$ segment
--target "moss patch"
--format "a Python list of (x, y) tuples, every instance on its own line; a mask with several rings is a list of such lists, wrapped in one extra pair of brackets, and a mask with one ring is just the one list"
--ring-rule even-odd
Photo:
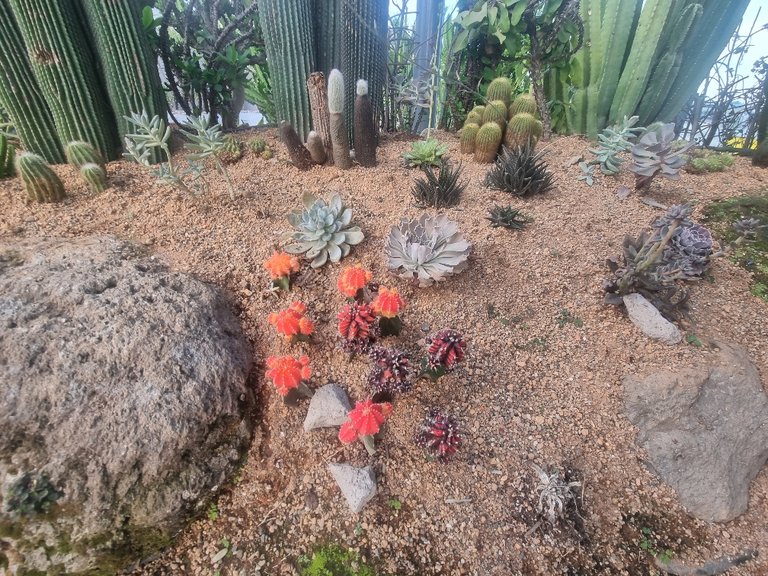
[(312, 558), (300, 562), (300, 576), (375, 576), (374, 570), (361, 561), (354, 552), (344, 550), (339, 546), (332, 544), (318, 549), (313, 553)]
[[(738, 197), (713, 203), (705, 208), (705, 220), (715, 234), (723, 242), (734, 248), (730, 258), (753, 274), (752, 293), (768, 302), (768, 191), (759, 195)], [(732, 225), (743, 218), (754, 218), (758, 220), (761, 226), (753, 237), (743, 239), (736, 245), (739, 235)]]

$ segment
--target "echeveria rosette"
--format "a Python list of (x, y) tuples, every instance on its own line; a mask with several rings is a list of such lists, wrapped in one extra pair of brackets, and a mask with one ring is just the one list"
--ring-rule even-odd
[(350, 225), (352, 217), (352, 210), (345, 207), (339, 195), (334, 193), (329, 203), (308, 193), (303, 196), (304, 209), (289, 213), (288, 220), (295, 230), (285, 235), (291, 243), (285, 247), (285, 251), (292, 254), (303, 254), (306, 259), (311, 260), (311, 268), (318, 268), (330, 261), (336, 263), (349, 254), (351, 246), (359, 244), (365, 238), (359, 227)]
[(370, 455), (375, 454), (374, 435), (378, 433), (382, 424), (392, 411), (392, 405), (386, 402), (376, 403), (370, 398), (362, 402), (356, 402), (355, 408), (348, 413), (348, 420), (341, 427), (339, 431), (339, 438), (341, 442), (347, 444), (360, 439)]
[(429, 345), (427, 358), (422, 362), (422, 374), (428, 376), (433, 380), (437, 380), (444, 375), (454, 370), (458, 363), (463, 361), (465, 354), (466, 343), (463, 338), (462, 334), (454, 330), (445, 328), (439, 331), (434, 335), (426, 340)]
[(415, 444), (427, 450), (430, 456), (444, 463), (448, 461), (457, 451), (461, 445), (462, 440), (458, 425), (455, 419), (451, 416), (442, 412), (439, 408), (432, 407), (415, 438)]

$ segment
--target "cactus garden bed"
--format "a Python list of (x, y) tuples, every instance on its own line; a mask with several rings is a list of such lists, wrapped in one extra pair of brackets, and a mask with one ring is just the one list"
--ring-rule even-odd
[[(605, 260), (620, 253), (625, 235), (634, 235), (664, 212), (643, 202), (635, 191), (623, 198), (616, 190), (633, 187), (633, 174), (595, 175), (593, 186), (579, 179), (578, 155), (587, 155), (590, 142), (574, 136), (537, 144), (554, 176), (554, 190), (522, 199), (482, 185), (489, 167), (460, 155), (457, 135), (437, 133), (453, 160), (463, 159), (467, 186), (458, 205), (441, 210), (473, 245), (467, 268), (437, 285), (420, 288), (388, 272), (383, 248), (391, 227), (426, 212), (414, 205), (411, 189), (419, 173), (400, 162), (410, 143), (398, 138), (383, 138), (376, 167), (346, 170), (320, 165), (302, 173), (288, 163), (275, 129), (257, 131), (276, 154), (268, 160), (249, 151), (229, 169), (235, 193), (232, 198), (223, 178), (210, 178), (210, 191), (196, 198), (156, 183), (144, 168), (124, 160), (107, 164), (110, 188), (96, 195), (70, 166), (55, 166), (69, 197), (61, 204), (26, 204), (19, 179), (0, 181), (0, 236), (75, 236), (109, 233), (132, 239), (175, 267), (228, 289), (258, 358), (255, 381), (261, 397), (260, 424), (248, 458), (237, 479), (205, 506), (207, 511), (160, 557), (129, 572), (135, 576), (297, 574), (311, 564), (312, 552), (332, 544), (334, 554), (360, 560), (380, 574), (550, 575), (555, 574), (652, 574), (655, 556), (670, 554), (690, 566), (755, 547), (759, 558), (728, 572), (740, 576), (768, 574), (768, 468), (752, 483), (748, 512), (728, 524), (712, 524), (689, 518), (673, 491), (645, 466), (646, 455), (634, 445), (636, 431), (623, 413), (621, 377), (655, 368), (698, 365), (710, 355), (714, 339), (745, 346), (765, 381), (768, 374), (768, 303), (751, 292), (751, 273), (726, 257), (715, 260), (706, 279), (690, 287), (690, 317), (681, 324), (689, 342), (668, 346), (645, 338), (616, 307), (604, 305), (601, 283), (609, 274)], [(337, 314), (348, 301), (336, 288), (341, 267), (362, 264), (382, 286), (398, 289), (405, 301), (401, 334), (386, 341), (419, 357), (426, 352), (425, 338), (446, 327), (461, 332), (467, 344), (464, 362), (439, 380), (421, 379), (393, 399), (393, 408), (376, 439), (376, 453), (370, 456), (361, 442), (339, 443), (336, 429), (302, 431), (307, 400), (288, 406), (264, 376), (267, 356), (305, 353), (313, 360), (310, 387), (339, 381), (354, 402), (368, 398), (369, 359), (349, 356), (338, 347)], [(290, 228), (285, 214), (299, 207), (306, 191), (328, 201), (338, 192), (366, 237), (340, 263), (313, 269), (303, 260), (290, 293), (271, 291), (264, 266)], [(665, 205), (693, 202), (695, 220), (701, 221), (708, 204), (719, 198), (760, 193), (768, 183), (766, 172), (739, 158), (721, 173), (683, 174), (679, 181), (654, 180), (647, 195)], [(431, 406), (453, 415), (462, 432), (461, 445), (447, 462), (429, 458), (413, 441)], [(358, 516), (351, 513), (326, 468), (331, 461), (374, 467), (379, 493)], [(537, 509), (541, 476), (556, 471), (579, 488), (554, 526)], [(276, 334), (268, 318), (297, 299), (315, 325), (311, 341), (288, 344)], [(491, 226), (486, 217), (491, 207), (511, 205), (530, 220), (520, 231)], [(240, 132), (243, 141), (256, 133)]]

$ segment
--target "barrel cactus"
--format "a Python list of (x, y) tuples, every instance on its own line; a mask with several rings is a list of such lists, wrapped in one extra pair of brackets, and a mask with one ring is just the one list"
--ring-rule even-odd
[(94, 193), (99, 193), (105, 190), (107, 186), (107, 174), (103, 167), (95, 163), (89, 163), (91, 162), (83, 164), (80, 168), (80, 173), (82, 178), (87, 182)]
[(462, 154), (474, 154), (476, 137), (480, 127), (477, 123), (467, 123), (460, 131), (460, 150)]
[(509, 78), (503, 77), (498, 77), (491, 81), (486, 94), (488, 101), (496, 101), (498, 100), (503, 101), (506, 107), (510, 105), (513, 88), (512, 84)]
[(83, 141), (74, 141), (69, 143), (65, 147), (65, 155), (68, 163), (73, 166), (79, 169), (84, 165), (88, 163), (100, 165), (104, 170), (105, 166), (104, 160), (91, 144)]
[(0, 179), (11, 177), (15, 174), (14, 162), (15, 154), (15, 149), (8, 140), (7, 136), (0, 132)]
[(538, 112), (534, 96), (531, 94), (526, 93), (518, 96), (509, 106), (508, 113), (508, 118), (511, 119), (516, 115), (521, 113), (525, 113), (534, 115)]
[(536, 119), (532, 114), (526, 113), (518, 113), (509, 122), (504, 137), (504, 145), (511, 150), (528, 146), (534, 148), (542, 133), (542, 122)]
[(476, 135), (474, 151), (476, 161), (482, 163), (490, 163), (494, 161), (502, 141), (502, 130), (496, 122), (487, 122), (481, 126)]
[(18, 156), (16, 162), (16, 168), (24, 183), (29, 202), (57, 202), (64, 198), (65, 194), (63, 184), (59, 178), (48, 165), (42, 157), (36, 154), (28, 152), (21, 152)]
[(500, 127), (502, 131), (505, 130), (507, 118), (507, 107), (502, 100), (490, 101), (484, 111), (482, 120), (484, 124), (488, 122), (496, 122)]
[(324, 265), (327, 261), (336, 262), (349, 254), (351, 246), (359, 244), (365, 238), (359, 227), (350, 225), (352, 217), (352, 210), (345, 207), (340, 196), (334, 193), (329, 203), (308, 193), (303, 198), (304, 209), (291, 212), (288, 216), (288, 220), (295, 230), (286, 234), (286, 240), (291, 241), (285, 248), (286, 252), (293, 254), (304, 254), (305, 258), (311, 260), (311, 267), (318, 268)]

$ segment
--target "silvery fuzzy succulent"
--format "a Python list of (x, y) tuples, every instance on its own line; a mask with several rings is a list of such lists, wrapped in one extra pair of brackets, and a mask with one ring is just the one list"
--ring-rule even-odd
[(690, 143), (674, 150), (672, 145), (674, 138), (674, 123), (667, 123), (649, 129), (632, 148), (633, 165), (630, 170), (636, 174), (635, 189), (646, 188), (655, 176), (659, 174), (670, 179), (679, 179), (679, 169), (685, 164), (684, 153), (691, 147)]
[(643, 127), (634, 127), (640, 117), (634, 116), (628, 118), (624, 116), (623, 124), (605, 128), (598, 136), (598, 148), (588, 149), (598, 157), (588, 164), (599, 164), (601, 172), (606, 175), (617, 175), (620, 171), (620, 166), (624, 160), (618, 156), (621, 152), (626, 152), (632, 148), (631, 140), (635, 139), (637, 132), (644, 131)]
[(336, 262), (349, 254), (351, 246), (359, 244), (365, 237), (358, 226), (350, 226), (353, 210), (345, 207), (339, 195), (334, 193), (329, 203), (308, 193), (302, 199), (304, 209), (290, 212), (287, 219), (296, 230), (287, 234), (286, 238), (293, 242), (285, 247), (285, 251), (292, 254), (304, 254), (305, 258), (311, 260), (311, 268), (318, 268), (324, 265), (327, 261)]
[(399, 276), (413, 281), (421, 287), (429, 286), (465, 269), (468, 264), (467, 259), (471, 250), (471, 244), (463, 238), (458, 229), (458, 224), (449, 220), (444, 215), (432, 216), (424, 214), (417, 220), (402, 219), (398, 226), (392, 227), (386, 243), (386, 252), (388, 259), (388, 267)]

